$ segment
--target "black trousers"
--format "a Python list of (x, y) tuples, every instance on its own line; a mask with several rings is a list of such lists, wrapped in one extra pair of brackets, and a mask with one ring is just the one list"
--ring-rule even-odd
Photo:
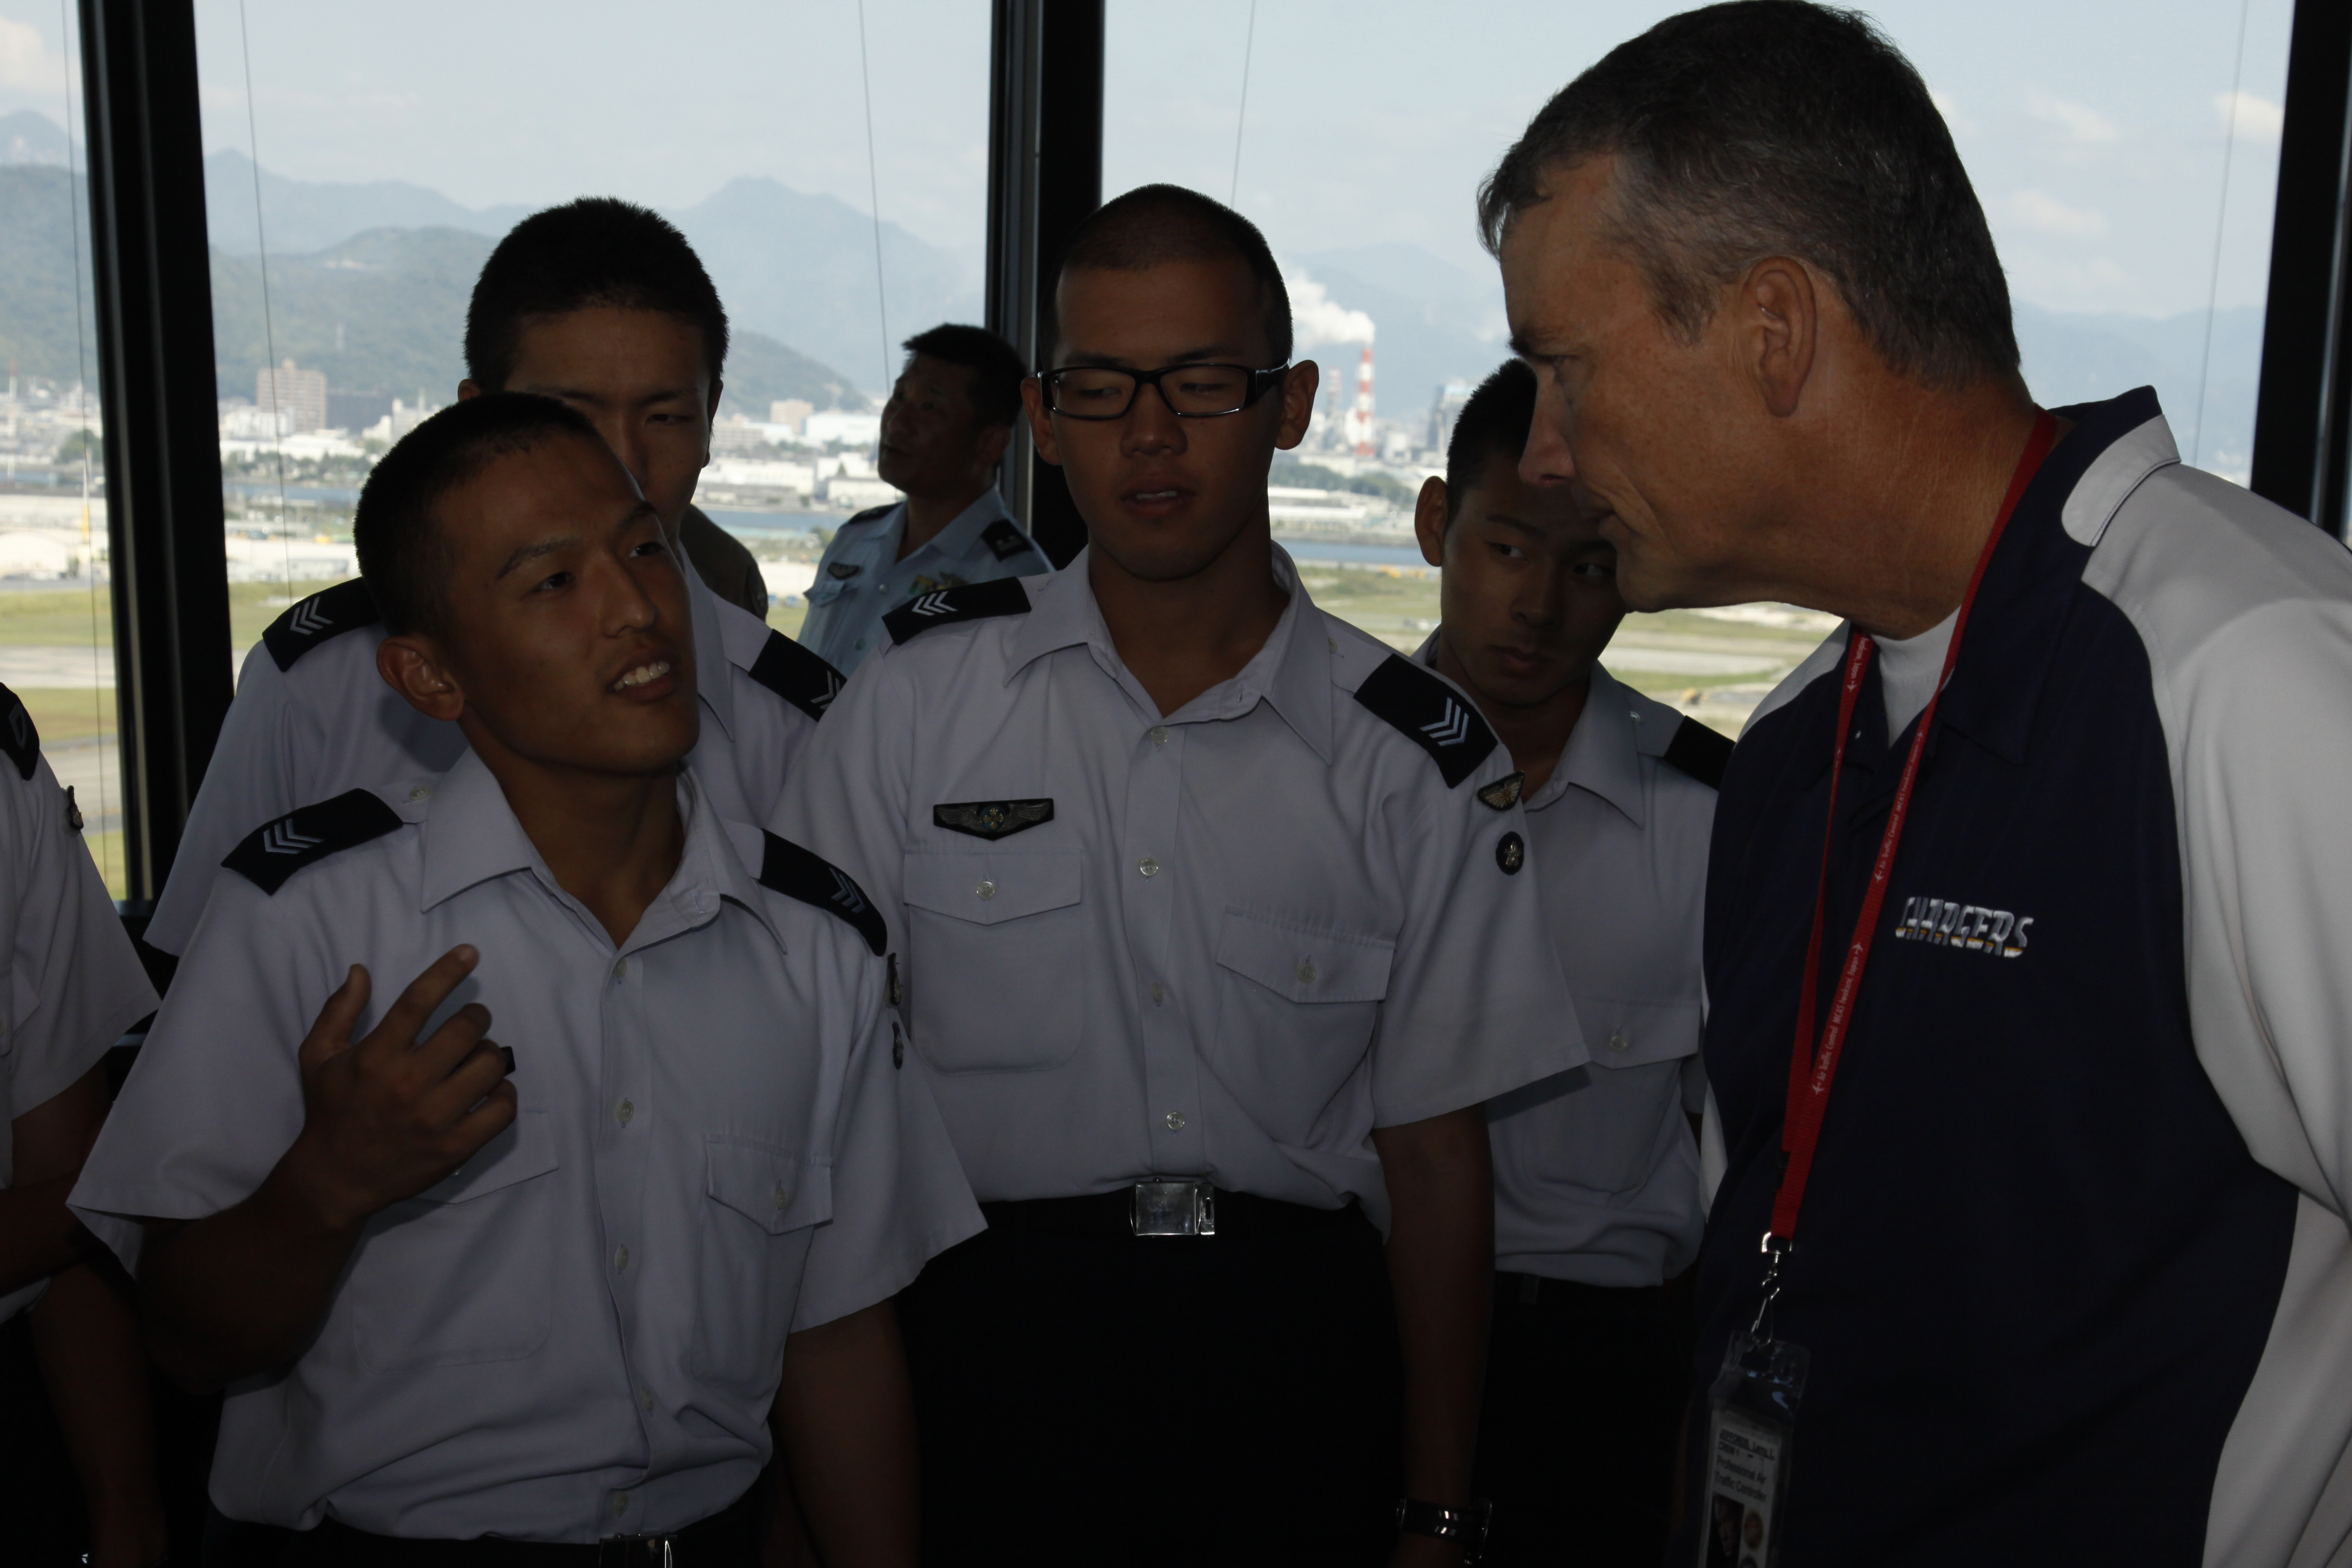
[(1352, 1211), (1340, 1224), (1289, 1233), (1165, 1238), (1059, 1234), (997, 1226), (935, 1259), (898, 1301), (921, 1431), (926, 1563), (1129, 1565), (1379, 1565), (1390, 1548), (1399, 1471), (1401, 1378), (1393, 1309), (1378, 1231)]
[(1691, 1334), (1685, 1292), (1675, 1288), (1610, 1289), (1497, 1273), (1477, 1465), (1476, 1492), (1495, 1504), (1486, 1563), (1495, 1568), (1657, 1568), (1666, 1546), (1676, 1440), (1690, 1381)]

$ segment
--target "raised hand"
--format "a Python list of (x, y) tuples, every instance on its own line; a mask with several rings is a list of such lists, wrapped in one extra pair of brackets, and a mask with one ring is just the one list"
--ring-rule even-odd
[(304, 1128), (281, 1164), (279, 1175), (331, 1230), (356, 1228), (375, 1214), (444, 1180), (515, 1119), (515, 1088), (505, 1079), (512, 1059), (487, 1037), (491, 1015), (478, 1003), (460, 1007), (427, 1037), (419, 1038), (428, 1018), (478, 963), (478, 950), (462, 944), (439, 958), (408, 985), (374, 1029), (355, 1043), (350, 1037), (372, 994), (369, 973), (357, 964), (323, 1007), (298, 1052), (306, 1110)]

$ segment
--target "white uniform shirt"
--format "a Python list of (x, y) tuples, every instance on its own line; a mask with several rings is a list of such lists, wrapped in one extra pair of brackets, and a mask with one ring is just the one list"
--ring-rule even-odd
[[(198, 792), (172, 871), (144, 937), (164, 952), (184, 953), (225, 856), (258, 825), (353, 788), (373, 788), (446, 771), (466, 749), (457, 726), (420, 714), (382, 679), (374, 662), (383, 635), (364, 581), (355, 579), (299, 602), (279, 618), (245, 663), (236, 695)], [(757, 823), (771, 810), (784, 777), (842, 679), (800, 647), (745, 611), (713, 595), (681, 556), (692, 608), (702, 724), (693, 759), (710, 803), (722, 819)]]
[(1013, 518), (997, 490), (992, 487), (930, 540), (898, 560), (906, 526), (906, 502), (871, 510), (845, 520), (825, 548), (807, 598), (809, 606), (801, 641), (846, 675), (888, 639), (881, 617), (919, 595), (968, 583), (1051, 573), (1051, 563)]
[[(1655, 1286), (1696, 1258), (1703, 1227), (1696, 1144), (1683, 1112), (1703, 1103), (1704, 1078), (1699, 1066), (1702, 916), (1715, 789), (1664, 760), (1682, 716), (1595, 668), (1588, 700), (1552, 776), (1525, 798), (1533, 873), (1538, 879), (1549, 930), (1591, 1051), (1591, 1063), (1489, 1103), (1496, 1205), (1496, 1246), (1497, 1268), (1607, 1287)], [(1435, 633), (1417, 656), (1434, 667)]]
[[(1383, 1222), (1386, 1199), (1369, 1132), (1470, 1106), (1587, 1059), (1524, 855), (1525, 813), (1476, 796), (1509, 771), (1509, 758), (1459, 690), (1312, 605), (1278, 547), (1274, 566), (1290, 601), (1270, 637), (1243, 670), (1165, 719), (1118, 657), (1081, 560), (1055, 576), (981, 584), (919, 601), (892, 618), (892, 629), (933, 626), (871, 660), (853, 679), (789, 784), (774, 826), (849, 869), (888, 919), (903, 964), (912, 1037), (975, 1191), (983, 1201), (1088, 1194), (1155, 1175), (1204, 1175), (1230, 1189), (1328, 1208), (1356, 1195)], [(1397, 693), (1385, 720), (1356, 693)]]
[[(39, 752), (37, 734), (19, 699), (0, 686), (0, 954), (7, 967), (0, 981), (0, 1188), (13, 1182), (13, 1121), (56, 1098), (85, 1076), (131, 1024), (156, 1008), (157, 999), (69, 811), (66, 793)], [(47, 1286), (45, 1279), (0, 1298), (0, 1322), (29, 1305)]]
[(225, 1406), (210, 1494), (231, 1518), (308, 1528), (325, 1513), (379, 1534), (577, 1542), (677, 1529), (727, 1507), (751, 1484), (771, 1449), (766, 1423), (787, 1335), (890, 1297), (933, 1255), (982, 1226), (933, 1109), (912, 1075), (897, 1070), (883, 961), (852, 924), (755, 881), (744, 868), (773, 854), (756, 830), (721, 824), (690, 781), (679, 784), (688, 828), (677, 872), (618, 950), (586, 908), (557, 887), (487, 768), (468, 751), (440, 781), (310, 807), (239, 847), (239, 862), (310, 861), (270, 894), (246, 875), (223, 875), (154, 1029), (70, 1200), (96, 1232), (135, 1260), (139, 1215), (194, 1220), (242, 1201), (261, 1183), (302, 1127), (299, 1044), (351, 963), (368, 965), (373, 988), (362, 1036), (419, 972), (461, 941), (480, 950), (480, 965), (445, 1008), (478, 999), (516, 1060), (519, 1119), (450, 1179), (372, 1220), (314, 1342), (289, 1369), (236, 1384)]

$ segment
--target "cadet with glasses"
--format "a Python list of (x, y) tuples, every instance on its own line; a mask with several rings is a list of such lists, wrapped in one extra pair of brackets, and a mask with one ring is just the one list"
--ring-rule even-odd
[(462, 730), (469, 748), (440, 776), (318, 802), (254, 832), (230, 858), (167, 1001), (70, 1201), (137, 1271), (150, 1347), (166, 1373), (193, 1388), (228, 1387), (210, 1493), (226, 1519), (303, 1532), (280, 1542), (283, 1563), (751, 1565), (772, 1406), (800, 1508), (829, 1564), (914, 1564), (914, 1435), (890, 1298), (935, 1253), (981, 1226), (929, 1099), (901, 1062), (879, 921), (846, 879), (803, 848), (719, 816), (688, 758), (703, 719), (685, 580), (656, 514), (587, 421), (552, 399), (493, 394), (436, 414), (383, 458), (362, 494), (354, 531), (389, 630), (376, 664), (399, 698)]
[[(541, 393), (574, 405), (604, 437), (676, 537), (684, 534), (704, 717), (697, 761), (710, 800), (729, 818), (758, 822), (772, 805), (788, 769), (841, 681), (824, 661), (708, 587), (692, 566), (691, 495), (703, 463), (729, 339), (726, 315), (708, 276), (681, 234), (653, 212), (609, 198), (587, 198), (536, 214), (515, 226), (487, 259), (469, 306), (465, 345), (469, 376), (457, 389), (460, 399), (499, 388)], [(375, 648), (385, 634), (364, 577), (305, 598), (273, 623), (246, 663), (146, 940), (167, 953), (183, 952), (225, 856), (255, 826), (309, 802), (449, 767), (465, 744), (457, 728), (404, 704), (375, 675)]]
[(883, 410), (877, 468), (881, 478), (907, 493), (902, 502), (861, 512), (845, 521), (822, 554), (800, 640), (845, 674), (883, 640), (882, 616), (915, 597), (961, 584), (1049, 573), (1050, 563), (1010, 515), (996, 488), (997, 468), (1022, 413), (1020, 387), (1026, 372), (1013, 346), (983, 328), (947, 324), (906, 341), (908, 359)]
[(1442, 567), (1443, 621), (1415, 656), (1468, 690), (1513, 756), (1549, 928), (1593, 1052), (1588, 1066), (1489, 1102), (1487, 1112), (1495, 1161), (1496, 1282), (1478, 1460), (1481, 1489), (1496, 1507), (1486, 1562), (1496, 1565), (1581, 1563), (1654, 1568), (1668, 1537), (1673, 1456), (1689, 1376), (1688, 1291), (1668, 1286), (1697, 1256), (1703, 1216), (1697, 1144), (1685, 1112), (1700, 1108), (1701, 920), (1715, 791), (1732, 749), (1727, 738), (1619, 682), (1597, 662), (1627, 613), (1615, 584), (1615, 551), (1566, 487), (1529, 485), (1516, 471), (1538, 400), (1535, 373), (1514, 360), (1487, 378), (1462, 408), (1450, 438), (1445, 476), (1424, 482), (1414, 519), (1424, 559)]
[(1511, 765), (1471, 701), (1447, 681), (1315, 607), (1270, 532), (1265, 485), (1273, 454), (1304, 436), (1318, 373), (1288, 364), (1289, 303), (1262, 236), (1240, 216), (1190, 190), (1150, 185), (1110, 202), (1080, 226), (1062, 267), (1055, 369), (1025, 390), (1038, 450), (1066, 470), (1091, 542), (1066, 572), (927, 595), (886, 618), (893, 643), (856, 675), (787, 790), (776, 826), (846, 867), (893, 929), (912, 1042), (992, 1228), (930, 1266), (902, 1304), (922, 1429), (929, 1552), (936, 1563), (1457, 1563), (1478, 1529), (1470, 1476), (1493, 1250), (1484, 1101), (1586, 1059), (1527, 864), (1525, 814), (1490, 793)]

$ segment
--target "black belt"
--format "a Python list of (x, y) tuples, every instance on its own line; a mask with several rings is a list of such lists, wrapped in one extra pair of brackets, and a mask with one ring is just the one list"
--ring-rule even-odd
[(1664, 1298), (1664, 1286), (1624, 1287), (1605, 1287), (1555, 1278), (1512, 1271), (1496, 1270), (1493, 1299), (1497, 1302), (1513, 1302), (1529, 1306), (1543, 1301), (1556, 1304), (1581, 1298), (1591, 1303)]
[(750, 1568), (758, 1562), (759, 1489), (755, 1488), (722, 1511), (667, 1535), (613, 1536), (593, 1544), (531, 1542), (488, 1536), (461, 1540), (400, 1538), (373, 1534), (332, 1520), (296, 1535), (278, 1564), (283, 1568)]
[[(1139, 1189), (1167, 1187), (1174, 1184), (1152, 1183), (1081, 1196), (985, 1202), (979, 1206), (992, 1228), (1073, 1236), (1116, 1237), (1156, 1241), (1171, 1238), (1164, 1234), (1139, 1234)], [(1369, 1224), (1354, 1198), (1339, 1208), (1322, 1208), (1213, 1187), (1201, 1184), (1213, 1216), (1213, 1231), (1180, 1239), (1212, 1239), (1218, 1236), (1262, 1236)]]

